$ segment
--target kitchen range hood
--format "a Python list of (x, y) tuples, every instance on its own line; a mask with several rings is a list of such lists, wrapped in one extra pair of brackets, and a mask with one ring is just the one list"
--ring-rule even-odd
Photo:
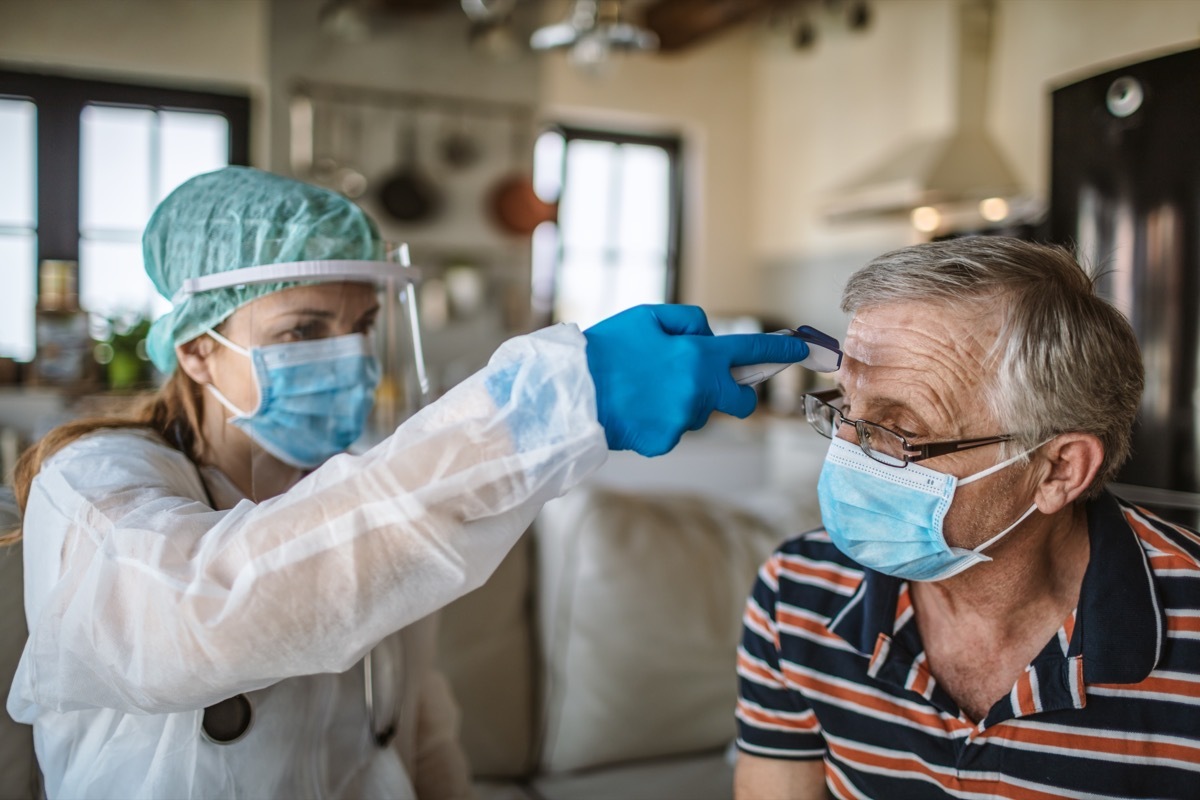
[[(1005, 199), (1020, 194), (1021, 185), (985, 128), (986, 99), (989, 74), (993, 0), (962, 0), (959, 5), (956, 43), (958, 51), (958, 79), (956, 97), (955, 127), (949, 134), (922, 139), (902, 145), (876, 168), (834, 191), (824, 207), (826, 219), (837, 221), (907, 214), (928, 207), (960, 207), (997, 197), (1001, 202), (991, 204), (1003, 210), (1000, 218), (1007, 214)], [(927, 230), (920, 225), (914, 214), (914, 225)]]

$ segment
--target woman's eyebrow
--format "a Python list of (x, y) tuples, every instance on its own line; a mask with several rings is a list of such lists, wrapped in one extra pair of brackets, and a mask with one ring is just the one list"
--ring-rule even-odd
[(336, 317), (336, 312), (327, 309), (305, 308), (299, 309), (290, 309), (281, 311), (274, 316), (277, 318), (296, 316), (312, 317), (323, 319), (332, 319)]

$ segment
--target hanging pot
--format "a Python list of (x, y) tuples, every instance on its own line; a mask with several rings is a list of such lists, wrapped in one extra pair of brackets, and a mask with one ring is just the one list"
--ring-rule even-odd
[[(527, 170), (518, 168), (498, 181), (489, 191), (487, 202), (491, 217), (500, 228), (509, 233), (525, 236), (530, 236), (541, 223), (557, 221), (558, 204), (545, 202), (535, 192), (532, 177)], [(515, 117), (512, 122), (514, 135), (513, 162), (518, 165), (522, 163), (526, 138), (524, 120)]]
[(415, 111), (406, 128), (402, 126), (398, 139), (399, 166), (382, 184), (379, 195), (380, 202), (386, 213), (397, 222), (425, 222), (437, 215), (441, 205), (441, 195), (437, 188), (418, 168), (417, 119)]

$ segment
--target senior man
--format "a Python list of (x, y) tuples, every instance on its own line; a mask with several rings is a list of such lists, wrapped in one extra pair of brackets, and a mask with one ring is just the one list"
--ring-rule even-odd
[(1126, 457), (1144, 374), (1134, 334), (1122, 316), (1094, 293), (1092, 282), (1065, 250), (985, 236), (914, 246), (880, 256), (850, 278), (842, 309), (852, 314), (837, 389), (805, 397), (809, 422), (831, 440), (818, 488), (824, 528), (787, 541), (764, 566), (748, 602), (739, 665), (737, 797), (742, 800), (819, 798), (1200, 798), (1200, 536), (1116, 499), (1104, 489)]

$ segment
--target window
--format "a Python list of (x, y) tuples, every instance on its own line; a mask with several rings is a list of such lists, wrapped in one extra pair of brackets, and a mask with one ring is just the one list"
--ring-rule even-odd
[(27, 361), (35, 355), (35, 307), (38, 303), (37, 264), (65, 261), (82, 309), (105, 316), (155, 317), (169, 306), (153, 288), (143, 270), (140, 237), (154, 206), (176, 186), (196, 174), (248, 161), (249, 101), (245, 97), (0, 71), (0, 176), (0, 262), (5, 290), (0, 296), (0, 356)]
[(0, 354), (26, 361), (34, 356), (33, 331), (34, 327), (36, 244), (36, 200), (34, 174), (36, 123), (36, 107), (29, 101), (0, 98), (0, 175), (4, 176), (0, 181), (0, 284), (4, 288), (0, 295)]
[(540, 197), (560, 199), (558, 225), (547, 225), (535, 232), (533, 246), (535, 312), (540, 318), (576, 322), (583, 328), (626, 308), (643, 303), (674, 302), (677, 294), (680, 230), (680, 200), (679, 139), (610, 133), (567, 128), (549, 131), (540, 136), (535, 149), (534, 180)]

